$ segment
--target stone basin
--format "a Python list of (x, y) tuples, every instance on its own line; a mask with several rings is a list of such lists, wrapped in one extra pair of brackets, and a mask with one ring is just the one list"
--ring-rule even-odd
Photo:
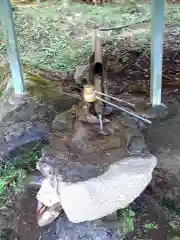
[(53, 123), (53, 133), (51, 138), (49, 147), (43, 149), (42, 157), (36, 167), (46, 178), (36, 198), (50, 208), (54, 204), (60, 203), (70, 221), (76, 223), (95, 220), (106, 216), (114, 212), (119, 209), (126, 207), (138, 197), (150, 182), (152, 177), (152, 173), (156, 165), (156, 159), (153, 155), (149, 153), (138, 125), (133, 119), (124, 118), (124, 116), (112, 116), (109, 122), (104, 125), (104, 130), (107, 134), (105, 135), (99, 134), (99, 123), (90, 124), (73, 117), (70, 110), (61, 116), (58, 116)]

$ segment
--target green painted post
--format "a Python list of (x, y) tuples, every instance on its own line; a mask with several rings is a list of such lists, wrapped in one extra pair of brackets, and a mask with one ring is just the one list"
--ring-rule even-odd
[(152, 0), (152, 12), (151, 41), (151, 102), (153, 106), (157, 105), (161, 105), (161, 101), (162, 83), (162, 70), (163, 50), (164, 30), (164, 0)]
[(7, 42), (8, 59), (9, 61), (12, 77), (12, 83), (14, 88), (15, 94), (22, 94), (24, 91), (24, 84), (21, 66), (19, 53), (16, 35), (15, 29), (14, 25), (15, 26), (13, 18), (12, 7), (10, 1), (11, 0), (0, 0), (0, 17), (1, 19), (4, 32), (5, 38)]

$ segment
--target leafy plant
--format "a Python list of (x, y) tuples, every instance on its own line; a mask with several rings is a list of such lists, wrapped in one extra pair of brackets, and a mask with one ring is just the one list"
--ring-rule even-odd
[(135, 214), (132, 210), (127, 208), (127, 209), (120, 210), (120, 219), (118, 227), (119, 225), (119, 231), (120, 233), (125, 235), (126, 234), (130, 232), (134, 231), (134, 222)]
[(158, 227), (158, 225), (154, 222), (149, 222), (145, 223), (143, 227), (146, 229), (157, 229)]
[(171, 219), (169, 223), (169, 224), (171, 227), (172, 228), (175, 230), (180, 230), (180, 223), (179, 216), (175, 214), (173, 214), (172, 216), (171, 214)]
[(16, 198), (18, 196), (19, 198), (20, 194), (24, 191), (24, 181), (26, 177), (28, 172), (35, 168), (36, 161), (39, 159), (41, 153), (39, 151), (35, 151), (33, 152), (29, 152), (21, 156), (9, 159), (7, 159), (7, 162), (2, 165), (0, 169), (0, 208), (4, 208), (6, 205), (13, 204), (13, 202)]

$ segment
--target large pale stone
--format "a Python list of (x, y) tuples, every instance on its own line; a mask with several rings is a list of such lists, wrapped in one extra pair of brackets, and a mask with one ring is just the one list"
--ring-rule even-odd
[(154, 156), (151, 155), (145, 158), (137, 157), (130, 157), (120, 161), (120, 162), (112, 164), (106, 172), (98, 177), (87, 181), (71, 184), (63, 183), (60, 189), (61, 204), (69, 219), (71, 221), (76, 223), (85, 221), (89, 221), (101, 218), (119, 209), (125, 208), (137, 198), (143, 191), (150, 182), (152, 178), (152, 172), (156, 165), (157, 161)]
[[(92, 178), (86, 181), (79, 182), (75, 183), (59, 182), (60, 187), (54, 186), (54, 194), (50, 193), (53, 195), (56, 195), (56, 200), (51, 202), (53, 206), (53, 204), (57, 203), (57, 196), (56, 189), (59, 188), (59, 200), (66, 214), (70, 221), (77, 223), (86, 221), (90, 221), (104, 217), (110, 214), (119, 209), (125, 208), (131, 203), (143, 192), (146, 187), (150, 182), (152, 178), (152, 173), (157, 163), (156, 157), (150, 154), (146, 157), (132, 157), (126, 158), (122, 160), (111, 165), (107, 171), (103, 174), (95, 178)], [(43, 197), (41, 190), (41, 199), (46, 198), (45, 193)]]

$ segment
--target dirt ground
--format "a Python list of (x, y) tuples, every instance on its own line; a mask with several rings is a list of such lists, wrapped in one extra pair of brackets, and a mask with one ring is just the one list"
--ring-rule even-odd
[[(154, 121), (152, 125), (145, 131), (145, 138), (149, 148), (158, 159), (158, 166), (154, 173), (152, 182), (136, 201), (131, 206), (135, 214), (135, 230), (128, 235), (126, 240), (151, 240), (176, 240), (180, 239), (180, 225), (178, 221), (178, 216), (180, 213), (180, 206), (179, 202), (180, 194), (180, 145), (179, 141), (180, 129), (180, 104), (179, 100), (180, 82), (180, 62), (179, 35), (176, 40), (172, 37), (173, 41), (168, 42), (172, 50), (166, 47), (164, 52), (163, 73), (163, 101), (170, 109), (170, 115), (165, 119), (161, 121)], [(52, 10), (52, 14), (44, 15), (45, 10), (32, 8), (33, 15), (28, 8), (23, 10), (22, 17), (19, 11), (16, 15), (16, 29), (20, 36), (21, 50), (30, 60), (36, 60), (34, 65), (43, 66), (45, 61), (47, 65), (51, 65), (56, 68), (61, 68), (67, 64), (65, 60), (66, 55), (63, 55), (66, 41), (61, 36), (64, 29), (60, 27), (64, 27), (63, 23), (68, 21), (70, 13), (68, 12), (65, 17), (61, 19), (61, 15), (63, 15), (60, 11), (61, 6), (56, 6), (55, 9), (61, 13), (57, 16), (53, 9), (49, 5), (48, 11)], [(149, 101), (150, 75), (150, 56), (148, 53), (149, 45), (141, 51), (131, 49), (126, 47), (128, 41), (136, 31), (130, 30), (131, 35), (126, 36), (123, 43), (117, 46), (119, 57), (111, 52), (108, 55), (108, 62), (110, 66), (108, 74), (109, 82), (109, 92), (115, 96), (124, 98), (133, 101)], [(36, 223), (36, 205), (35, 192), (28, 191), (25, 197), (21, 202), (21, 208), (20, 219), (17, 224), (17, 237), (21, 240), (35, 240), (39, 238), (40, 230)], [(78, 24), (83, 29), (82, 23), (89, 20), (89, 13), (93, 13), (91, 17), (94, 25), (101, 23), (100, 18), (95, 18), (102, 13), (91, 11), (83, 15), (83, 21), (79, 21), (78, 16), (74, 19), (76, 28)], [(63, 80), (64, 88), (70, 92), (75, 92), (79, 91), (74, 82), (72, 74)], [(111, 27), (111, 14), (114, 22), (114, 12), (110, 14), (108, 10), (104, 18)], [(138, 33), (140, 29), (145, 32), (149, 29), (149, 25), (145, 24), (141, 24), (137, 30)], [(78, 48), (73, 49), (69, 48), (70, 53), (78, 52), (82, 47), (80, 42)], [(84, 51), (78, 58), (82, 61), (88, 48), (87, 44), (87, 48), (83, 47)], [(116, 25), (122, 24), (121, 14), (118, 9), (118, 15), (120, 20), (116, 19)], [(48, 73), (49, 77), (56, 76), (56, 80), (62, 77), (54, 72), (52, 74)], [(172, 25), (168, 31), (175, 32), (178, 27)], [(179, 0), (170, 0), (167, 2), (179, 3)], [(49, 24), (53, 24), (58, 27), (53, 33), (54, 28)], [(73, 39), (72, 44), (74, 47), (74, 41), (70, 30), (70, 40)], [(77, 42), (81, 40), (77, 30)], [(71, 12), (76, 12), (77, 8), (71, 8)], [(59, 21), (54, 23), (52, 16)], [(21, 36), (26, 36), (28, 40), (24, 40)], [(58, 39), (52, 45), (50, 41)], [(34, 37), (36, 45), (32, 45)], [(40, 17), (37, 21), (37, 11)], [(26, 13), (28, 21), (24, 18)], [(46, 19), (43, 25), (42, 19)], [(41, 59), (44, 53), (47, 55)], [(177, 15), (175, 20), (179, 21)], [(172, 38), (168, 32), (169, 39)], [(82, 12), (81, 7), (78, 12)], [(61, 33), (57, 36), (53, 34)], [(46, 49), (42, 48), (47, 45)], [(87, 20), (84, 16), (88, 16)], [(124, 19), (128, 19), (127, 15)], [(83, 33), (83, 37), (87, 35)], [(58, 56), (58, 60), (54, 56)], [(16, 238), (8, 238), (11, 240)]]
[[(167, 240), (178, 239), (174, 237), (180, 237), (180, 225), (178, 222), (178, 216), (180, 212), (180, 206), (179, 202), (180, 192), (180, 174), (180, 144), (179, 140), (180, 130), (180, 106), (179, 101), (180, 79), (180, 70), (179, 66), (180, 58), (180, 51), (175, 51), (165, 50), (163, 69), (163, 102), (170, 108), (170, 114), (166, 119), (159, 121), (155, 121), (145, 132), (146, 141), (153, 154), (157, 156), (158, 160), (158, 166), (154, 173), (153, 179), (151, 183), (141, 196), (131, 205), (136, 214), (135, 231), (126, 236), (128, 240), (137, 239)], [(141, 99), (149, 100), (149, 71), (150, 63), (149, 56), (143, 56), (139, 53), (131, 50), (130, 54), (134, 60), (125, 68), (115, 72), (109, 71), (109, 79), (114, 79), (110, 83), (110, 91), (117, 96), (124, 96), (124, 98)], [(35, 215), (36, 207), (35, 192), (28, 192), (27, 196), (22, 202), (21, 215), (17, 230), (20, 240), (38, 239), (40, 231), (36, 223)], [(66, 84), (70, 84), (68, 80)]]
[(19, 239), (22, 240), (35, 240), (39, 239), (40, 230), (37, 224), (36, 223), (36, 200), (35, 195), (36, 197), (36, 192), (34, 191), (28, 191), (26, 197), (22, 200), (21, 205), (21, 210), (20, 221), (19, 221), (17, 230)]

